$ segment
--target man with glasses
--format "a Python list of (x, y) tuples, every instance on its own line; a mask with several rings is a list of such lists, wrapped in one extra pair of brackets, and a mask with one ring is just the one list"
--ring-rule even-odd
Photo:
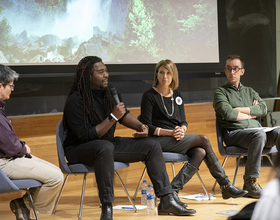
[(216, 116), (221, 126), (225, 144), (228, 146), (231, 145), (236, 145), (248, 149), (248, 155), (245, 169), (243, 189), (248, 191), (247, 196), (254, 198), (260, 198), (262, 191), (260, 184), (257, 181), (261, 164), (261, 157), (263, 148), (270, 148), (276, 144), (279, 153), (280, 147), (280, 129), (278, 128), (266, 133), (262, 130), (256, 129), (245, 129), (248, 128), (255, 128), (259, 127), (256, 117), (265, 115), (267, 112), (267, 107), (265, 102), (260, 97), (258, 93), (251, 88), (241, 84), (240, 79), (245, 72), (243, 58), (238, 55), (229, 55), (226, 63), (225, 72), (228, 83), (216, 89), (214, 96), (213, 108), (215, 108)]

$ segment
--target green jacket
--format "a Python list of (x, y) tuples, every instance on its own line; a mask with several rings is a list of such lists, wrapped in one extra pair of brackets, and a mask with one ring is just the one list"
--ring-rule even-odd
[[(233, 108), (240, 107), (250, 107), (251, 111), (251, 115), (256, 116), (261, 116), (266, 115), (267, 111), (267, 107), (265, 102), (260, 98), (258, 93), (251, 88), (244, 86), (240, 83), (239, 89), (229, 83), (228, 83), (223, 86), (216, 89), (214, 94), (214, 98), (213, 107), (215, 108), (216, 116), (222, 128), (233, 129), (238, 129), (251, 128), (258, 127), (258, 121), (255, 119), (236, 121), (238, 115), (238, 111)], [(253, 100), (258, 100), (259, 104), (252, 106)]]

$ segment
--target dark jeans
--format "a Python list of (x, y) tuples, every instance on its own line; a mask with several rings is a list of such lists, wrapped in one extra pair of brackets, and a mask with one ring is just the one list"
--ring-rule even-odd
[(159, 143), (149, 138), (143, 138), (139, 139), (122, 137), (115, 137), (112, 141), (102, 140), (94, 140), (68, 150), (66, 156), (69, 163), (83, 163), (91, 166), (95, 166), (95, 174), (101, 203), (114, 202), (114, 196), (113, 183), (114, 175), (114, 161), (129, 163), (141, 161), (145, 162), (148, 174), (152, 182), (157, 197), (161, 197), (172, 192), (172, 190), (166, 170), (165, 163), (163, 159), (161, 147)]
[(228, 146), (235, 145), (248, 149), (248, 153), (247, 160), (245, 168), (245, 175), (257, 178), (259, 178), (259, 172), (261, 164), (261, 158), (262, 152), (264, 148), (270, 148), (276, 145), (279, 153), (280, 141), (280, 129), (277, 128), (269, 132), (265, 132), (261, 130), (246, 130), (240, 129), (231, 131), (225, 134), (224, 137), (225, 144)]

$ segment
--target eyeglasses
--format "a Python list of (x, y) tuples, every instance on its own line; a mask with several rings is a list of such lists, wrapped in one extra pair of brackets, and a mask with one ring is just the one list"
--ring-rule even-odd
[(13, 84), (5, 84), (9, 86), (10, 86), (11, 89), (14, 89), (15, 87), (15, 85)]
[(232, 69), (234, 73), (235, 73), (243, 69), (244, 68), (233, 67), (235, 68), (227, 67), (226, 66), (225, 70), (231, 72), (232, 72)]

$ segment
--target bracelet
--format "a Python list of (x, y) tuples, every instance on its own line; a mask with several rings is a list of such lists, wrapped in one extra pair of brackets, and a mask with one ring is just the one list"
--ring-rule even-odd
[(248, 115), (248, 120), (251, 119), (251, 115)]
[(112, 113), (110, 114), (115, 121), (119, 121), (118, 120)]
[(158, 128), (157, 135), (160, 136), (160, 132), (161, 128)]

